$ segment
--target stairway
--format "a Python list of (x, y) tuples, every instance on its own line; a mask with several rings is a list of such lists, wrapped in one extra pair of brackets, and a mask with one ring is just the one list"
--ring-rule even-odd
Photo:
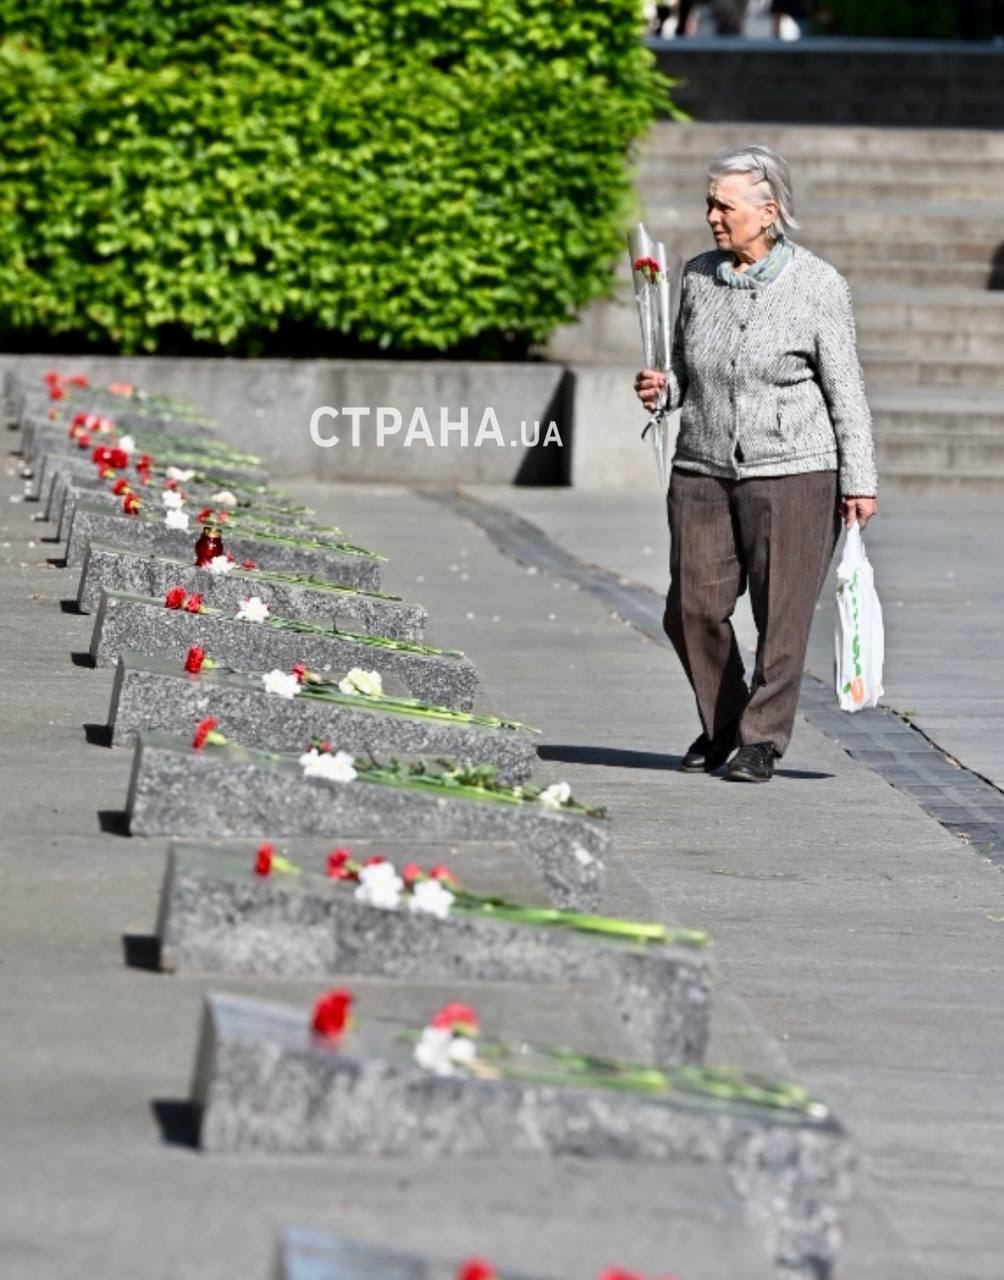
[[(846, 274), (854, 292), (860, 349), (875, 420), (882, 480), (910, 486), (1004, 487), (1004, 132), (748, 124), (678, 124), (664, 121), (653, 130), (638, 160), (638, 185), (646, 224), (681, 261), (713, 246), (704, 222), (705, 166), (715, 152), (749, 141), (765, 142), (785, 155), (792, 167), (801, 230), (795, 238)], [(625, 253), (614, 299), (592, 308), (551, 342), (549, 355), (575, 364), (637, 366), (640, 346)]]

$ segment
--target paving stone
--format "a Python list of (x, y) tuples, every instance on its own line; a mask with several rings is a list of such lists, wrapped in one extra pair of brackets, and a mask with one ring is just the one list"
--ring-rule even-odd
[(242, 599), (256, 594), (278, 616), (318, 621), (360, 633), (381, 635), (409, 642), (422, 642), (428, 613), (421, 605), (404, 602), (398, 597), (362, 591), (333, 582), (289, 580), (295, 575), (271, 574), (265, 570), (246, 570), (235, 565), (227, 575), (216, 575), (193, 564), (192, 558), (163, 557), (91, 541), (83, 566), (77, 594), (77, 606), (84, 612), (96, 611), (102, 591), (150, 596), (161, 600), (169, 589), (180, 584), (188, 593), (201, 593), (209, 606), (235, 611)]
[[(200, 1146), (210, 1152), (311, 1153), (441, 1157), (479, 1154), (643, 1158), (721, 1167), (776, 1264), (792, 1276), (829, 1277), (839, 1245), (841, 1213), (851, 1194), (853, 1156), (843, 1131), (833, 1118), (814, 1119), (804, 1113), (726, 1101), (676, 1089), (647, 1094), (463, 1076), (437, 1077), (414, 1064), (406, 1026), (366, 1018), (365, 1007), (338, 1047), (318, 1039), (310, 1032), (308, 1010), (215, 992), (207, 996), (191, 1094), (200, 1118)], [(415, 1030), (435, 1011), (416, 1009)], [(482, 1011), (482, 1035), (496, 1033)]]
[[(225, 549), (239, 561), (249, 559), (267, 570), (303, 574), (368, 591), (379, 590), (382, 558), (373, 553), (347, 544), (299, 538), (293, 541), (249, 533), (228, 532), (224, 539)], [(86, 502), (78, 502), (66, 544), (66, 563), (70, 566), (82, 565), (88, 544), (92, 541), (191, 560), (199, 531), (196, 527), (185, 531), (168, 529), (162, 516), (116, 514)]]
[(187, 739), (154, 733), (138, 736), (126, 805), (131, 833), (137, 835), (281, 837), (294, 834), (336, 838), (339, 830), (366, 832), (373, 838), (518, 842), (546, 878), (554, 905), (592, 911), (600, 901), (611, 839), (608, 821), (567, 809), (555, 811), (536, 801), (518, 803), (413, 783), (404, 787), (362, 778), (344, 784), (304, 776), (296, 755), (281, 755), (230, 744), (193, 750)]
[[(355, 754), (447, 756), (473, 763), (495, 765), (500, 781), (514, 786), (528, 780), (538, 760), (533, 738), (525, 731), (460, 722), (443, 707), (439, 716), (386, 709), (357, 696), (340, 694), (338, 703), (302, 695), (289, 699), (265, 692), (260, 674), (205, 669), (195, 676), (184, 671), (182, 662), (126, 652), (119, 659), (108, 719), (114, 745), (133, 744), (138, 732), (160, 731), (185, 736), (202, 717), (215, 716), (228, 737), (277, 751), (302, 751), (313, 738), (324, 739)], [(393, 693), (388, 683), (384, 692)]]
[(357, 666), (399, 679), (412, 698), (460, 710), (471, 710), (479, 679), (474, 665), (460, 653), (390, 640), (377, 644), (378, 639), (347, 631), (295, 631), (284, 618), (271, 617), (260, 623), (239, 621), (232, 613), (196, 613), (166, 608), (162, 599), (124, 594), (103, 593), (95, 619), (90, 651), (96, 665), (111, 665), (126, 651), (182, 661), (192, 645), (202, 647), (211, 658), (246, 672), (288, 671), (300, 661), (315, 671), (342, 673)]
[[(689, 946), (634, 943), (601, 934), (587, 934), (560, 927), (515, 923), (455, 911), (445, 920), (405, 909), (384, 910), (356, 901), (352, 884), (328, 879), (323, 858), (299, 863), (301, 874), (256, 875), (254, 845), (228, 851), (178, 843), (170, 849), (158, 920), (161, 966), (166, 969), (302, 976), (361, 975), (418, 981), (460, 979), (479, 982), (524, 982), (589, 986), (598, 1008), (617, 1026), (625, 1041), (624, 1053), (663, 1064), (702, 1061), (708, 1037), (710, 978), (705, 950)], [(475, 871), (450, 864), (460, 883), (474, 892), (483, 892)]]

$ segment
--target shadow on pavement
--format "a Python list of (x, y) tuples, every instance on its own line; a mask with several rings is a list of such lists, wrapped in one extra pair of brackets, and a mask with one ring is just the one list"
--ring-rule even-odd
[(571, 744), (545, 744), (537, 749), (541, 759), (570, 763), (665, 771), (679, 768), (682, 757), (678, 755), (639, 751), (608, 747), (595, 747)]
[(77, 651), (71, 653), (70, 657), (73, 665), (79, 667), (94, 668), (96, 664), (88, 651)]
[(156, 972), (160, 971), (160, 939), (155, 935), (125, 933), (121, 938), (124, 963), (129, 968)]
[(125, 810), (99, 810), (97, 814), (100, 830), (104, 833), (125, 836), (129, 836), (128, 815)]
[(196, 1148), (198, 1141), (198, 1120), (195, 1107), (188, 1100), (166, 1099), (155, 1099), (150, 1103), (156, 1121), (160, 1129), (163, 1142), (169, 1145)]
[(83, 610), (81, 610), (75, 598), (66, 598), (59, 602), (60, 608), (63, 613), (83, 616)]
[(111, 748), (112, 744), (111, 728), (106, 724), (87, 722), (82, 725), (87, 744)]

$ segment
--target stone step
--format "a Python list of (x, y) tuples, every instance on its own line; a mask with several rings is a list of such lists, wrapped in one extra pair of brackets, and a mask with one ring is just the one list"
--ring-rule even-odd
[(909, 462), (904, 464), (887, 464), (882, 468), (881, 480), (883, 491), (892, 490), (898, 492), (924, 494), (952, 494), (964, 499), (972, 495), (1004, 495), (1004, 467), (993, 468), (983, 467), (974, 471), (946, 471), (942, 468), (926, 469)]
[(327, 628), (320, 624), (268, 615), (263, 621), (239, 620), (234, 613), (214, 610), (203, 604), (198, 612), (166, 607), (164, 598), (103, 592), (96, 616), (89, 653), (96, 665), (114, 665), (124, 653), (133, 652), (183, 662), (191, 647), (201, 647), (207, 656), (245, 672), (289, 671), (300, 662), (313, 671), (342, 678), (349, 669), (362, 668), (400, 681), (409, 696), (436, 705), (467, 711), (472, 708), (479, 681), (476, 669), (462, 653)]
[(880, 475), (887, 478), (901, 471), (912, 472), (917, 470), (945, 475), (957, 472), (961, 474), (986, 473), (1004, 476), (1004, 418), (1001, 418), (997, 435), (952, 433), (949, 437), (929, 435), (918, 429), (902, 433), (878, 431), (876, 449)]
[(919, 166), (941, 164), (951, 166), (960, 162), (976, 164), (982, 161), (1004, 165), (1004, 135), (997, 129), (977, 129), (877, 127), (746, 122), (684, 122), (660, 121), (652, 128), (642, 148), (642, 164), (664, 156), (692, 157), (700, 164), (715, 153), (748, 141), (758, 141), (779, 151), (790, 160), (853, 160), (868, 164), (884, 160), (895, 163), (913, 159)]
[(1004, 392), (1004, 362), (968, 357), (950, 359), (937, 350), (929, 359), (924, 353), (924, 344), (917, 341), (914, 354), (885, 351), (872, 353), (866, 350), (861, 351), (862, 364), (868, 386), (893, 385), (925, 385), (965, 389), (995, 387)]
[[(800, 1109), (727, 1100), (716, 1095), (716, 1074), (696, 1068), (665, 1069), (662, 1085), (638, 1092), (569, 1082), (567, 1073), (557, 1077), (547, 1046), (529, 1028), (537, 1012), (531, 999), (519, 1013), (515, 1025), (503, 1026), (503, 1013), (483, 1004), (477, 1054), (498, 1078), (480, 1078), (470, 1070), (439, 1076), (416, 1063), (412, 1038), (436, 1012), (415, 999), (406, 1020), (397, 1022), (372, 1015), (360, 996), (357, 1020), (336, 1044), (313, 1035), (309, 1009), (210, 992), (206, 999), (191, 1095), (199, 1120), (199, 1142), (204, 1151), (418, 1157), (431, 1160), (463, 1154), (599, 1157), (658, 1160), (677, 1172), (691, 1165), (720, 1169), (741, 1201), (746, 1220), (759, 1224), (768, 1256), (792, 1278), (832, 1274), (840, 1235), (840, 1221), (851, 1192), (852, 1151), (842, 1129), (819, 1103)], [(511, 1044), (523, 1047), (501, 1067), (495, 1054)]]
[[(708, 1037), (710, 975), (705, 948), (680, 941), (703, 936), (668, 932), (666, 943), (640, 941), (565, 925), (520, 923), (453, 905), (445, 918), (409, 909), (407, 896), (394, 908), (378, 908), (356, 899), (357, 883), (326, 876), (326, 854), (282, 856), (294, 861), (300, 873), (257, 874), (257, 848), (252, 842), (223, 848), (177, 842), (170, 849), (158, 916), (161, 968), (173, 970), (323, 978), (371, 977), (416, 982), (529, 983), (588, 991), (597, 1011), (624, 1034), (624, 1055), (662, 1064), (702, 1061)], [(512, 846), (467, 845), (447, 861), (457, 885), (481, 896), (502, 894), (506, 901), (526, 904), (512, 878)], [(411, 861), (428, 868), (445, 860), (435, 848), (427, 860), (418, 849), (401, 859), (382, 855), (398, 872)], [(357, 864), (364, 857), (343, 838)]]
[[(339, 692), (335, 683), (325, 688), (326, 697), (310, 696), (311, 686), (302, 686), (296, 696), (289, 698), (266, 692), (261, 672), (205, 669), (195, 675), (185, 672), (181, 661), (125, 652), (119, 659), (107, 722), (114, 745), (134, 744), (139, 733), (155, 731), (185, 736), (207, 715), (215, 718), (227, 736), (272, 750), (301, 753), (312, 740), (326, 740), (353, 754), (444, 756), (497, 768), (499, 781), (512, 786), (527, 782), (538, 759), (530, 733), (507, 721), (496, 725), (476, 723), (444, 707), (429, 706), (422, 714), (378, 700)], [(391, 678), (383, 685), (389, 703), (392, 699)]]
[(339, 832), (355, 830), (376, 838), (464, 841), (519, 842), (546, 881), (553, 905), (595, 911), (601, 899), (611, 839), (608, 820), (576, 808), (550, 806), (542, 800), (491, 794), (473, 787), (439, 785), (415, 777), (400, 782), (356, 760), (355, 776), (343, 782), (306, 775), (296, 755), (279, 755), (233, 744), (193, 747), (191, 740), (153, 733), (138, 737), (126, 805), (131, 834), (204, 838), (209, 831), (222, 837), (251, 836), (269, 840), (297, 834), (339, 840)]
[[(831, 161), (820, 157), (816, 161), (804, 159), (791, 163), (796, 206), (800, 218), (805, 204), (821, 203), (840, 204), (887, 202), (938, 203), (963, 194), (971, 201), (976, 216), (983, 217), (999, 205), (1001, 198), (1000, 166), (960, 162), (946, 174), (941, 164), (924, 167), (909, 159), (899, 164), (893, 161), (870, 162), (864, 171), (848, 170), (846, 160)], [(637, 180), (643, 192), (646, 207), (681, 204), (702, 205), (707, 187), (706, 166), (710, 157), (696, 165), (687, 158), (669, 158), (643, 166)]]

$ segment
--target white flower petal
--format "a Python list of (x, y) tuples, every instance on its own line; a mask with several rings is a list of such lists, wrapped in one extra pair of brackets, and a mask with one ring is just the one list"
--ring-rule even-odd
[(207, 567), (210, 573), (216, 576), (225, 575), (231, 571), (233, 567), (233, 562), (225, 555), (219, 555), (212, 558), (208, 563)]
[(269, 607), (257, 595), (243, 600), (239, 606), (236, 619), (257, 623), (263, 623), (270, 613)]
[(167, 509), (165, 516), (165, 524), (167, 528), (180, 531), (188, 531), (189, 527), (189, 516), (187, 512), (179, 509)]
[(212, 495), (212, 501), (215, 507), (221, 508), (234, 509), (238, 504), (238, 500), (235, 494), (230, 491), (222, 490)]
[[(299, 693), (300, 685), (296, 676), (278, 669), (274, 669), (261, 677), (266, 692), (288, 699), (292, 699)], [(301, 765), (303, 762), (303, 757), (301, 757)]]
[(121, 437), (118, 442), (118, 447), (128, 454), (134, 452), (136, 448), (136, 444), (135, 440), (132, 436), (127, 434)]
[(565, 782), (559, 782), (548, 787), (540, 794), (539, 799), (541, 803), (550, 808), (559, 809), (569, 800), (571, 793), (569, 784)]
[(339, 683), (338, 688), (343, 694), (361, 694), (380, 697), (383, 693), (382, 678), (378, 671), (366, 671), (357, 667), (351, 669)]
[(163, 506), (167, 509), (172, 509), (177, 510), (183, 507), (185, 500), (183, 495), (175, 489), (166, 489), (161, 492), (161, 499)]
[(184, 483), (192, 479), (195, 474), (195, 469), (186, 469), (171, 465), (167, 467), (166, 472), (167, 478), (181, 483)]

